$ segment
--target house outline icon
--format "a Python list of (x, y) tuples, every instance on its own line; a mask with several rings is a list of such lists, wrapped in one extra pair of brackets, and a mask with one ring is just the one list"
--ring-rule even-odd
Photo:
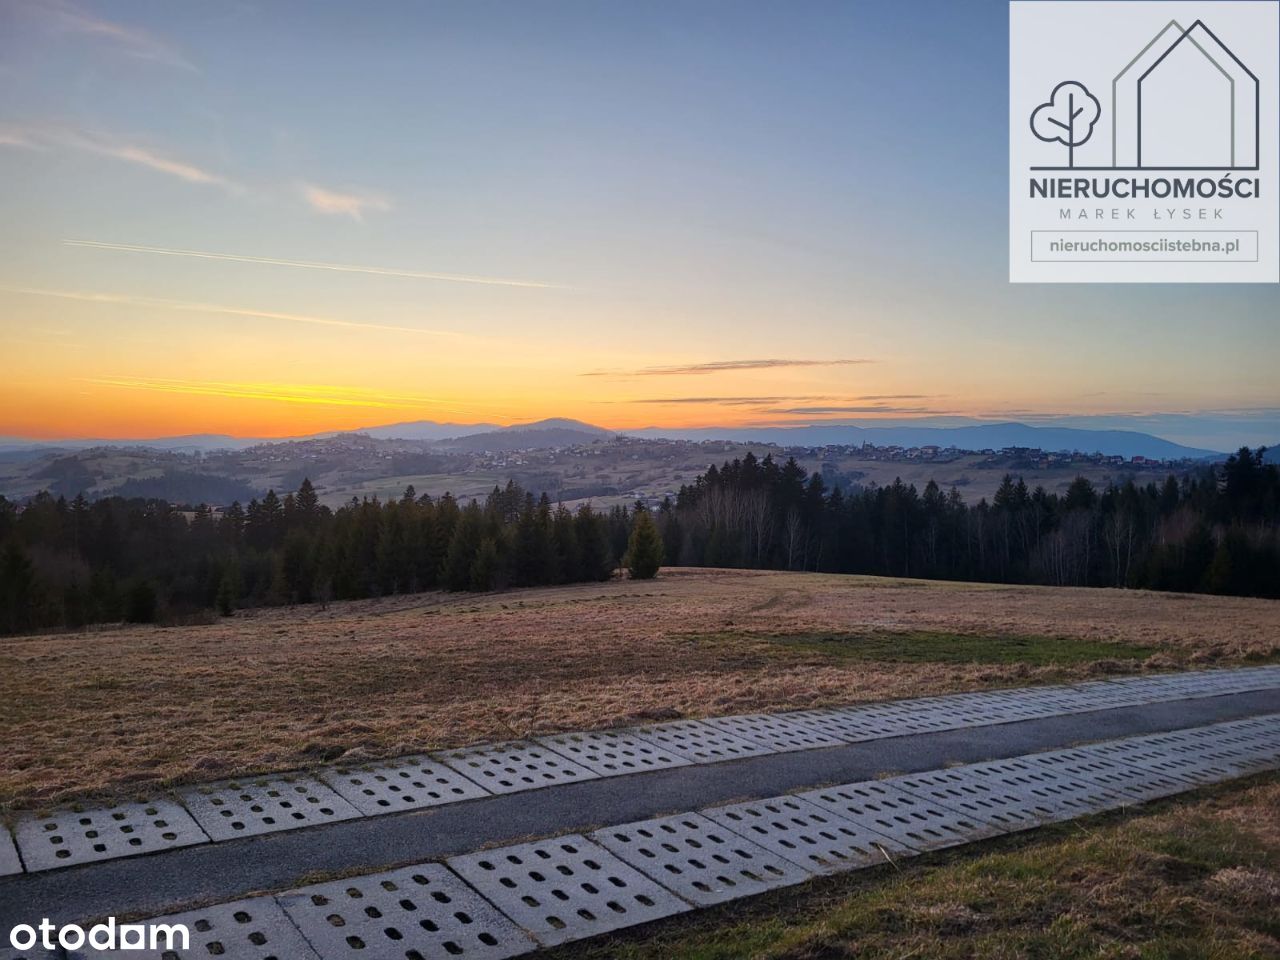
[[(1112, 80), (1112, 167), (1118, 169), (1258, 169), (1260, 164), (1259, 138), (1260, 112), (1258, 77), (1199, 19), (1184, 29), (1177, 20), (1170, 20)], [(1167, 146), (1162, 153), (1160, 133), (1169, 134), (1167, 126), (1172, 115), (1184, 120), (1188, 116), (1175, 104), (1161, 104), (1157, 70), (1176, 69), (1175, 57), (1185, 57), (1193, 49), (1212, 69), (1213, 82), (1225, 84), (1229, 128), (1223, 124), (1228, 143), (1224, 145), (1211, 131), (1182, 130), (1186, 142), (1197, 141), (1206, 152), (1225, 149), (1225, 156), (1210, 163), (1180, 161), (1169, 163), (1160, 161), (1169, 154)], [(1164, 128), (1152, 129), (1163, 120)]]

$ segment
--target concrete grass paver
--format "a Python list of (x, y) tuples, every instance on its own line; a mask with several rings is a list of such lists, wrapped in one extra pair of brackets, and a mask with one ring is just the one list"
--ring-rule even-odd
[[(388, 864), (448, 858), (481, 846), (656, 817), (669, 811), (804, 791), (814, 804), (837, 788), (810, 792), (810, 784), (844, 780), (853, 786), (889, 771), (919, 770), (882, 782), (921, 804), (888, 803), (882, 795), (855, 812), (849, 800), (828, 810), (909, 848), (925, 849), (1158, 796), (1275, 765), (1280, 754), (1280, 699), (1272, 686), (1258, 692), (1167, 701), (1084, 714), (1039, 717), (997, 728), (980, 724), (869, 744), (857, 740), (821, 750), (774, 749), (695, 720), (611, 733), (653, 745), (652, 736), (680, 731), (686, 751), (703, 752), (707, 746), (741, 745), (743, 757), (724, 751), (669, 769), (648, 770), (643, 778), (605, 777), (536, 743), (549, 761), (582, 768), (584, 782), (570, 781), (534, 796), (477, 796), (469, 803), (443, 804), (428, 817), (362, 817), (354, 804), (340, 814), (317, 793), (325, 790), (335, 805), (347, 801), (319, 780), (298, 775), (234, 783), (242, 789), (280, 779), (301, 790), (308, 806), (321, 806), (316, 828), (257, 838), (243, 828), (224, 835), (239, 842), (161, 851), (159, 856), (80, 864), (68, 886), (60, 870), (0, 878), (0, 922), (19, 923), (41, 911), (64, 920), (118, 913), (142, 916), (213, 898), (241, 898), (249, 891), (290, 887), (309, 872), (381, 870)], [(947, 762), (1019, 755), (1035, 768), (1058, 764), (1047, 793), (1042, 778), (1010, 783), (994, 777), (965, 777)], [(872, 708), (849, 708), (848, 713), (873, 713), (888, 723), (936, 727), (941, 703), (901, 701)], [(263, 797), (238, 798), (265, 823), (259, 833), (285, 832), (307, 813), (278, 825)], [(992, 704), (970, 695), (961, 712), (969, 715)], [(474, 782), (432, 756), (427, 759), (459, 781)], [(294, 809), (289, 795), (276, 790), (277, 813)], [(1062, 744), (1101, 741), (1092, 748), (1062, 749)], [(1165, 774), (1156, 767), (1176, 761), (1176, 774)], [(826, 718), (843, 711), (805, 711)], [(235, 819), (234, 809), (215, 822)]]
[(976, 841), (1005, 833), (1006, 829), (919, 797), (881, 781), (863, 781), (797, 794), (799, 798), (834, 812), (914, 851), (924, 852)]
[(948, 808), (973, 820), (986, 823), (1007, 833), (1036, 827), (1052, 819), (1052, 810), (1046, 808), (1039, 810), (1033, 809), (1025, 791), (1012, 792), (1000, 789), (993, 782), (974, 779), (948, 769), (918, 774), (912, 774), (889, 778), (883, 782), (913, 795), (934, 805)]
[(1195, 748), (1188, 749), (1184, 742), (1162, 735), (1158, 737), (1144, 737), (1097, 745), (1092, 748), (1102, 756), (1141, 767), (1154, 773), (1176, 778), (1197, 786), (1220, 782), (1234, 776), (1230, 767), (1209, 758)]
[(718, 824), (703, 814), (688, 813), (619, 825), (594, 832), (591, 838), (624, 861), (685, 899), (700, 906), (706, 906), (801, 882), (812, 875), (809, 871)]
[(668, 751), (626, 730), (606, 730), (580, 733), (567, 733), (536, 738), (537, 742), (600, 776), (614, 776), (689, 765), (692, 761)]
[(8, 828), (0, 823), (0, 876), (12, 875), (22, 873), (23, 867), (15, 843)]
[(196, 820), (214, 841), (222, 841), (240, 837), (284, 831), (360, 817), (360, 811), (320, 781), (307, 775), (285, 775), (238, 779), (202, 785), (182, 791), (181, 799)]
[(760, 801), (752, 801), (705, 810), (704, 814), (715, 822), (744, 836), (763, 847), (815, 873), (828, 873), (880, 865), (911, 853), (910, 848), (863, 825), (799, 797), (783, 796)]
[(776, 749), (759, 742), (741, 737), (704, 721), (684, 720), (635, 728), (632, 732), (637, 736), (669, 752), (698, 764), (706, 764), (776, 753)]
[(271, 896), (263, 896), (150, 919), (145, 924), (185, 925), (189, 932), (189, 949), (161, 950), (120, 949), (115, 951), (81, 950), (70, 952), (70, 960), (209, 960), (212, 956), (230, 960), (317, 960), (317, 955)]
[(597, 778), (598, 774), (546, 747), (530, 741), (511, 741), (449, 751), (439, 754), (439, 759), (449, 766), (494, 794), (504, 794)]
[[(1099, 758), (1108, 760), (1108, 768), (1096, 770), (1088, 775), (1094, 782), (1129, 797), (1136, 803), (1144, 803), (1186, 791), (1189, 786), (1187, 781), (1131, 764), (1118, 764), (1098, 753)], [(1081, 750), (1088, 751), (1089, 747)]]
[(27, 870), (31, 872), (149, 853), (209, 842), (208, 838), (185, 808), (171, 800), (158, 798), (144, 802), (131, 802), (80, 810), (59, 810), (44, 814), (25, 814), (17, 820), (15, 838)]
[(451, 768), (424, 754), (403, 758), (385, 763), (325, 768), (318, 774), (323, 781), (364, 815), (371, 816), (423, 808), (492, 795), (488, 791)]
[(757, 743), (779, 752), (837, 746), (844, 742), (840, 739), (806, 724), (785, 714), (752, 714), (708, 719), (706, 723), (739, 738)]
[(953, 768), (953, 772), (996, 786), (996, 790), (1024, 798), (1028, 812), (1053, 820), (1073, 818), (1126, 805), (1131, 801), (1128, 796), (1098, 784), (1094, 780), (1071, 775), (1064, 769), (1075, 761), (1059, 757), (1057, 768), (1052, 761), (1037, 765), (1023, 757)]
[(670, 916), (690, 909), (689, 905), (662, 886), (581, 835), (572, 834), (553, 839), (495, 849), (451, 858), (447, 865), (516, 923), (528, 931), (543, 945), (550, 946)]
[(424, 865), (305, 887), (279, 895), (276, 900), (323, 960), (349, 960), (416, 957), (429, 958), (461, 957), (476, 960), (500, 960), (533, 951), (535, 942), (449, 870), (437, 863)]

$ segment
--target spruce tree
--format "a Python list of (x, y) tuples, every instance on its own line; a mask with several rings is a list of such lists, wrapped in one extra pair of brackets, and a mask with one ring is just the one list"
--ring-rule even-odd
[(639, 507), (635, 510), (627, 553), (627, 563), (632, 579), (651, 579), (656, 576), (663, 558), (663, 546), (661, 538), (648, 510)]

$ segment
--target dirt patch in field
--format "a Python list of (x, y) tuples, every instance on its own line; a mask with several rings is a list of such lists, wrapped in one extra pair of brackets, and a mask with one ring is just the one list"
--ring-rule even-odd
[[(377, 757), (543, 732), (767, 709), (801, 708), (1092, 676), (1108, 672), (1254, 661), (1276, 657), (1276, 602), (1108, 590), (1063, 590), (762, 572), (678, 570), (649, 582), (618, 582), (474, 596), (434, 594), (308, 608), (250, 611), (209, 626), (113, 629), (0, 640), (0, 806), (36, 806), (80, 795), (128, 793), (164, 784), (312, 765), (346, 755)], [(1043, 637), (1148, 647), (1158, 652), (1144, 659), (1099, 657), (1065, 663), (851, 660), (755, 636), (824, 632), (882, 636), (915, 631), (987, 637)]]

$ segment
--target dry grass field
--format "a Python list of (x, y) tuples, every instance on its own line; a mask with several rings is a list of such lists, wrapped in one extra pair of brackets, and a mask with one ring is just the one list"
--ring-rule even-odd
[(650, 582), (621, 582), (480, 595), (427, 594), (331, 606), (247, 611), (209, 626), (123, 628), (0, 639), (0, 808), (36, 807), (74, 797), (123, 794), (164, 784), (307, 766), (340, 758), (372, 758), (535, 733), (683, 717), (838, 704), (1155, 669), (1254, 662), (1280, 656), (1275, 602), (1140, 592), (1031, 588), (749, 571), (671, 570)]

